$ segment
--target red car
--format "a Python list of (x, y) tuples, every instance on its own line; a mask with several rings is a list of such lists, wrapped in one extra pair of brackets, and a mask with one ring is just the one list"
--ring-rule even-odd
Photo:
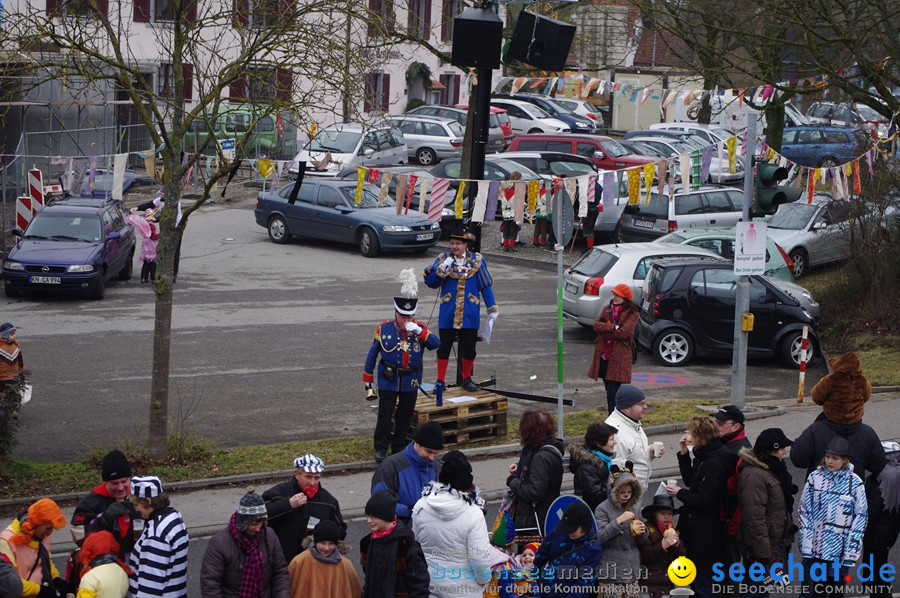
[(599, 169), (610, 170), (617, 170), (645, 164), (654, 161), (653, 158), (632, 154), (613, 138), (599, 135), (579, 134), (551, 134), (535, 133), (516, 137), (509, 148), (510, 151), (553, 151), (580, 155), (589, 158)]
[[(508, 149), (513, 139), (514, 135), (511, 123), (506, 110), (502, 108), (491, 106), (490, 108), (490, 112), (495, 115), (499, 123), (499, 126), (503, 132), (504, 136), (504, 149)], [(468, 104), (458, 104), (454, 107), (464, 109), (468, 109)]]

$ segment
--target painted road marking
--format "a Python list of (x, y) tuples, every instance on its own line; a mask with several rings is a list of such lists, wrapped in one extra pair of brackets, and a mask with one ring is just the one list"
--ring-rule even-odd
[(672, 374), (652, 373), (632, 373), (632, 383), (635, 384), (669, 386), (684, 385), (690, 381), (687, 377)]

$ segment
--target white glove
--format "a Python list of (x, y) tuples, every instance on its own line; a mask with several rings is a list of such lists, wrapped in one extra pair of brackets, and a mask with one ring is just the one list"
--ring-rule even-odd
[(449, 270), (453, 264), (454, 260), (454, 258), (449, 256), (443, 261), (439, 268), (442, 272), (445, 272)]
[(405, 323), (405, 327), (406, 331), (417, 335), (421, 334), (422, 330), (423, 330), (421, 326), (417, 325), (414, 321), (410, 321)]
[(488, 319), (493, 323), (498, 318), (499, 314), (499, 312), (493, 312), (489, 314), (488, 315)]

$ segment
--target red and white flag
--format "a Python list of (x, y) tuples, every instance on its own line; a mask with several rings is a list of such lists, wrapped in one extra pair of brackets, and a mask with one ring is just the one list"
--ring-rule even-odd
[(436, 178), (431, 186), (431, 199), (429, 205), (427, 218), (430, 220), (437, 221), (441, 220), (442, 213), (444, 206), (444, 199), (450, 184), (450, 179), (442, 178)]

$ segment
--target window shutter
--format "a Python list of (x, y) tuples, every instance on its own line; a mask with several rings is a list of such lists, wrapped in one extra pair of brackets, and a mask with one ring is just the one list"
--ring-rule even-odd
[(440, 37), (441, 41), (449, 41), (450, 37), (450, 30), (452, 15), (450, 14), (452, 5), (452, 0), (442, 0), (441, 31)]
[(58, 4), (57, 0), (47, 0), (46, 5), (46, 11), (48, 15), (54, 16), (58, 11)]
[(445, 87), (439, 91), (440, 97), (440, 104), (446, 105), (448, 102), (448, 90), (451, 85), (450, 80), (451, 76), (447, 75), (440, 75), (439, 78), (440, 83)]
[(233, 27), (237, 28), (239, 27), (243, 28), (249, 26), (249, 0), (234, 0), (233, 5)]
[(106, 16), (108, 13), (108, 0), (97, 0), (97, 4), (99, 12), (103, 15)]
[(244, 101), (246, 98), (246, 77), (242, 76), (231, 83), (229, 87), (229, 101)]
[(291, 70), (287, 69), (277, 69), (276, 74), (276, 100), (283, 102), (289, 102), (292, 100), (293, 86), (293, 74)]
[(187, 13), (187, 22), (192, 25), (196, 23), (197, 19), (198, 7), (198, 0), (187, 0), (189, 1)]
[(378, 11), (380, 3), (380, 0), (369, 0), (369, 11), (370, 11), (368, 27), (368, 35), (371, 37), (376, 35), (377, 31), (374, 22), (378, 17)]
[(407, 12), (408, 16), (407, 23), (407, 30), (409, 34), (415, 34), (416, 22), (416, 18), (415, 11), (417, 7), (418, 0), (408, 0), (408, 8)]
[(133, 22), (146, 23), (150, 21), (150, 0), (134, 0)]
[(429, 41), (431, 30), (432, 4), (432, 0), (424, 0), (425, 4), (424, 23), (424, 39)]
[(461, 79), (460, 75), (452, 75), (453, 83), (453, 95), (452, 104), (455, 105), (459, 103), (460, 89), (460, 79)]
[(193, 65), (187, 63), (182, 65), (182, 70), (184, 82), (183, 98), (185, 102), (191, 101), (193, 96)]
[(296, 9), (296, 0), (281, 0), (280, 4), (281, 16), (283, 20), (291, 16)]
[(364, 102), (363, 113), (369, 113), (372, 109), (372, 105), (371, 100), (373, 96), (375, 87), (373, 79), (376, 76), (372, 73), (368, 73), (366, 77), (364, 89)]
[(382, 75), (382, 88), (381, 107), (384, 113), (387, 114), (389, 113), (390, 105), (390, 75), (386, 73)]

